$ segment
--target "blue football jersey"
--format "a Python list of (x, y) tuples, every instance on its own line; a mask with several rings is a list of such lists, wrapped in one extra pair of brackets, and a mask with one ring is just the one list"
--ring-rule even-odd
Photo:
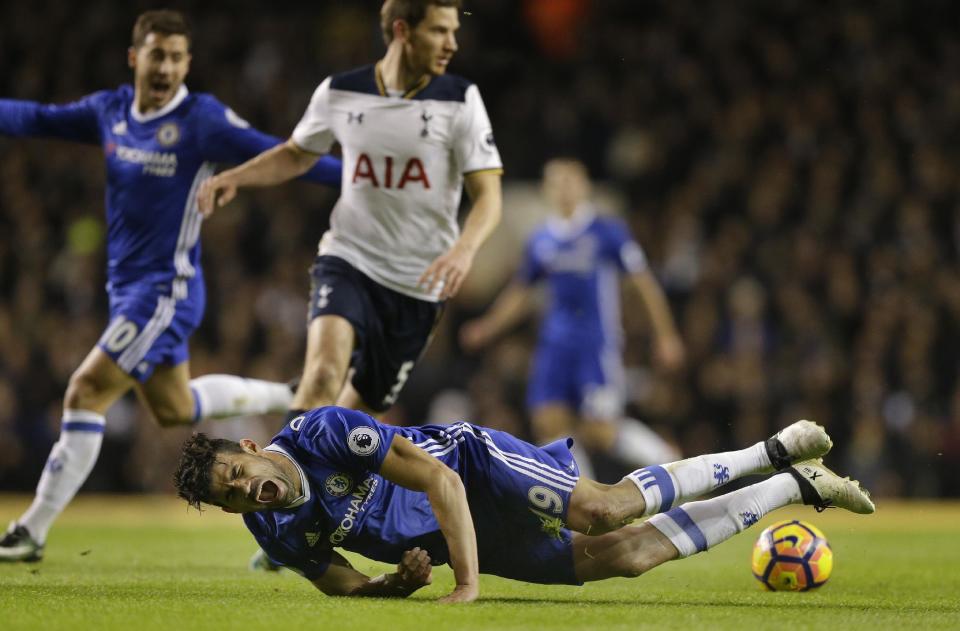
[(481, 572), (545, 582), (574, 582), (569, 531), (561, 527), (579, 473), (565, 440), (540, 449), (502, 432), (466, 423), (401, 427), (383, 425), (362, 412), (332, 406), (313, 410), (289, 423), (266, 449), (288, 456), (300, 473), (304, 494), (295, 507), (246, 513), (242, 518), (268, 557), (314, 580), (325, 574), (335, 548), (342, 548), (379, 561), (397, 563), (403, 552), (417, 546), (428, 552), (434, 564), (448, 563), (449, 553), (426, 494), (401, 487), (378, 475), (395, 435), (411, 441), (455, 471), (463, 480), (476, 530)]
[[(282, 141), (256, 130), (210, 94), (191, 94), (184, 86), (163, 109), (143, 115), (133, 109), (134, 89), (126, 84), (117, 89), (97, 92), (67, 105), (44, 105), (32, 102), (0, 99), (0, 133), (13, 136), (45, 136), (101, 145), (105, 156), (108, 275), (110, 284), (120, 286), (131, 282), (172, 283), (174, 298), (183, 299), (189, 279), (197, 275), (200, 258), (199, 233), (202, 218), (197, 209), (196, 193), (202, 181), (213, 174), (216, 163), (241, 163)], [(334, 186), (340, 183), (340, 162), (333, 158), (323, 158), (305, 178)]]
[(622, 273), (637, 273), (647, 269), (645, 255), (622, 221), (609, 217), (597, 216), (589, 209), (581, 209), (570, 220), (552, 219), (534, 231), (527, 242), (518, 280), (527, 286), (545, 278), (549, 291), (549, 303), (541, 326), (540, 343), (560, 346), (585, 345), (596, 347), (620, 344), (622, 336), (620, 309), (619, 278)]

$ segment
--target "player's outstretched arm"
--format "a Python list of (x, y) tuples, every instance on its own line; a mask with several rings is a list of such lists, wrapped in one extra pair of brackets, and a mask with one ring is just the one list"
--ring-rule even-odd
[(302, 149), (292, 141), (288, 141), (264, 152), (250, 160), (204, 181), (197, 195), (199, 210), (205, 216), (211, 215), (217, 207), (222, 207), (234, 198), (239, 187), (262, 187), (276, 185), (303, 175), (316, 163), (320, 156)]
[(680, 368), (684, 361), (684, 349), (682, 341), (679, 335), (666, 298), (662, 289), (651, 271), (645, 271), (630, 275), (631, 282), (639, 293), (647, 311), (654, 331), (657, 359), (667, 370), (675, 370)]
[(105, 93), (96, 93), (78, 101), (63, 105), (48, 105), (24, 100), (0, 99), (0, 134), (16, 137), (30, 136), (35, 137), (49, 137), (94, 144), (100, 143), (97, 114), (97, 104), (101, 102), (101, 96)]
[(491, 341), (520, 322), (530, 313), (532, 303), (531, 296), (532, 292), (530, 287), (518, 281), (514, 281), (499, 294), (491, 308), (481, 317), (470, 321), (464, 324), (460, 331), (460, 343), (466, 351), (475, 351), (485, 346)]
[(477, 545), (476, 537), (463, 483), (454, 471), (400, 435), (395, 435), (379, 472), (383, 477), (406, 488), (426, 493), (448, 547), (450, 562), (456, 581), (456, 587), (452, 593), (441, 599), (441, 602), (469, 602), (475, 600), (479, 594)]
[(472, 207), (467, 217), (460, 237), (448, 251), (433, 261), (420, 278), (419, 284), (426, 287), (431, 294), (437, 286), (442, 287), (440, 298), (444, 300), (455, 295), (469, 272), (476, 253), (500, 221), (502, 210), (501, 176), (499, 169), (470, 173), (465, 176), (465, 187), (472, 201)]
[(371, 578), (353, 568), (345, 558), (334, 551), (330, 565), (322, 577), (312, 583), (325, 594), (335, 596), (397, 597), (404, 598), (432, 582), (432, 568), (429, 555), (419, 547), (405, 551), (395, 573), (386, 574)]

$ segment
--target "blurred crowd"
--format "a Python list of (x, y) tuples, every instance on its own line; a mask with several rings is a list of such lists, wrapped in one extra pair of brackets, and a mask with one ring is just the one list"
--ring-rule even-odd
[[(834, 3), (805, 1), (467, 0), (453, 71), (479, 83), (506, 168), (506, 214), (527, 212), (510, 191), (528, 189), (546, 158), (563, 153), (584, 159), (595, 179), (622, 199), (622, 210), (668, 293), (689, 354), (684, 371), (667, 373), (649, 361), (648, 326), (625, 304), (631, 410), (690, 454), (730, 448), (760, 439), (799, 417), (826, 424), (838, 447), (830, 458), (884, 496), (960, 496), (960, 219), (957, 203), (960, 135), (960, 42), (948, 26), (957, 18), (949, 1)], [(65, 384), (107, 323), (104, 283), (103, 180), (100, 149), (53, 141), (0, 139), (0, 490), (32, 490), (58, 429)], [(299, 183), (265, 191), (247, 192), (203, 226), (208, 305), (204, 323), (191, 342), (192, 374), (223, 372), (287, 381), (302, 365), (309, 264), (337, 192)], [(191, 90), (212, 92), (255, 125), (279, 136), (288, 136), (322, 77), (377, 59), (382, 52), (375, 0), (291, 3), (269, 8), (247, 2), (169, 2), (194, 20)], [(475, 278), (450, 305), (429, 352), (415, 370), (390, 419), (398, 424), (467, 419), (526, 435), (525, 379), (537, 323), (531, 322), (479, 355), (464, 355), (455, 342), (458, 325), (485, 308), (519, 257), (514, 241), (499, 239), (479, 254)], [(154, 2), (3, 1), (0, 11), (0, 97), (62, 102), (130, 80), (125, 53), (135, 16)], [(85, 489), (114, 491), (167, 490), (176, 447), (191, 430), (159, 431), (133, 398), (112, 409), (100, 461)], [(266, 438), (278, 427), (278, 418), (204, 426), (208, 432)]]

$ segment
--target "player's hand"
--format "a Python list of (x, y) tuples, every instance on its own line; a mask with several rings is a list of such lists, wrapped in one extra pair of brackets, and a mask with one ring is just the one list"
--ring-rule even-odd
[(659, 337), (656, 341), (656, 359), (659, 365), (669, 372), (675, 372), (682, 368), (685, 361), (685, 351), (681, 339), (675, 335)]
[(402, 586), (412, 591), (432, 583), (432, 567), (428, 553), (418, 547), (414, 548), (403, 553), (397, 568), (397, 575)]
[(477, 319), (466, 322), (459, 331), (459, 339), (461, 347), (468, 352), (475, 352), (487, 344), (490, 338), (489, 332), (489, 328), (482, 319)]
[(222, 174), (208, 179), (203, 182), (197, 194), (197, 199), (199, 212), (206, 218), (212, 215), (216, 208), (222, 207), (228, 203), (236, 196), (237, 190), (237, 186)]
[(418, 285), (426, 288), (429, 293), (433, 294), (437, 288), (441, 289), (439, 299), (445, 300), (453, 296), (458, 292), (472, 265), (475, 253), (455, 244), (450, 250), (433, 261), (418, 281)]
[(453, 592), (438, 600), (442, 603), (466, 603), (471, 602), (477, 599), (479, 595), (479, 585), (474, 583), (467, 585), (457, 585)]

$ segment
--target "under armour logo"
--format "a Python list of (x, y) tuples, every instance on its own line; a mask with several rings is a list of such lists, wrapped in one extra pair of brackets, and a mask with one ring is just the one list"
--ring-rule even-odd
[(348, 115), (348, 125), (356, 121), (359, 126), (363, 123), (364, 112), (357, 113), (349, 112)]
[(128, 129), (127, 122), (122, 120), (114, 124), (111, 131), (115, 135), (125, 135)]
[(64, 464), (62, 460), (56, 457), (50, 457), (46, 465), (46, 469), (52, 474), (56, 474), (59, 473), (63, 470)]
[(320, 287), (318, 291), (319, 296), (317, 305), (318, 309), (324, 309), (329, 303), (328, 297), (333, 292), (333, 288), (325, 284)]
[(822, 476), (822, 473), (817, 471), (813, 471), (809, 478), (811, 480), (816, 480), (817, 478)]
[(425, 110), (421, 114), (421, 119), (423, 122), (423, 128), (421, 131), (420, 136), (426, 138), (429, 134), (429, 128), (428, 128), (430, 120), (434, 117)]

